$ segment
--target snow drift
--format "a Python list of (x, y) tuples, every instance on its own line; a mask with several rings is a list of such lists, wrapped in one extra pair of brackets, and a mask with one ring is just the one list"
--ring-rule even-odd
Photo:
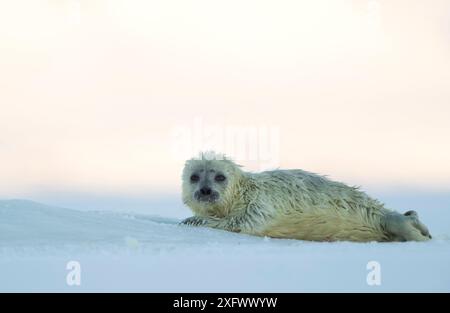
[[(270, 292), (345, 291), (382, 292), (393, 291), (450, 291), (450, 242), (448, 229), (441, 227), (438, 233), (434, 232), (432, 219), (440, 222), (435, 225), (450, 225), (450, 214), (446, 212), (427, 213), (426, 220), (435, 238), (429, 242), (421, 243), (320, 243), (255, 237), (212, 229), (178, 226), (178, 219), (138, 214), (98, 211), (81, 211), (52, 207), (25, 200), (0, 201), (0, 291), (61, 291), (65, 292), (96, 291), (201, 292)], [(77, 261), (81, 266), (81, 285), (69, 286), (66, 282), (67, 271), (66, 266), (69, 261)], [(369, 271), (366, 264), (371, 261), (379, 262), (381, 269), (381, 285), (371, 286), (365, 281)]]

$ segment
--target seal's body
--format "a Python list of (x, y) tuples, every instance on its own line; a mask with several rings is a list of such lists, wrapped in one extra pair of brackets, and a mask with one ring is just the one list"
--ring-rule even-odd
[(258, 173), (251, 173), (243, 171), (232, 161), (216, 154), (202, 155), (199, 159), (187, 160), (183, 173), (183, 201), (196, 215), (185, 220), (182, 224), (204, 226), (261, 236), (319, 241), (356, 241), (360, 242), (377, 241), (424, 241), (431, 238), (427, 228), (419, 221), (417, 213), (413, 211), (401, 214), (386, 208), (376, 200), (371, 198), (357, 188), (333, 181), (321, 176), (301, 170), (277, 170)]

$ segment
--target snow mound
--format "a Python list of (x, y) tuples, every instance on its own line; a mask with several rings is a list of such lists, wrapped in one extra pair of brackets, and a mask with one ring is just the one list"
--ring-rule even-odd
[(13, 200), (9, 201), (0, 201), (0, 249), (12, 251), (32, 251), (41, 247), (56, 253), (60, 252), (67, 248), (78, 248), (87, 251), (93, 248), (101, 248), (108, 249), (124, 247), (131, 245), (157, 249), (190, 246), (194, 244), (224, 244), (229, 243), (238, 244), (243, 240), (249, 242), (260, 242), (259, 238), (231, 233), (223, 231), (204, 228), (199, 228), (194, 230), (190, 227), (178, 225), (180, 220), (148, 215), (99, 211), (81, 211), (52, 207), (26, 200)]
[[(88, 291), (131, 291), (210, 292), (214, 291), (241, 292), (360, 291), (366, 292), (389, 291), (450, 291), (450, 242), (448, 234), (438, 234), (432, 241), (425, 243), (322, 243), (262, 238), (204, 228), (196, 228), (178, 225), (179, 220), (147, 215), (99, 211), (81, 211), (52, 207), (26, 200), (0, 201), (0, 291), (65, 291), (69, 292)], [(82, 267), (81, 286), (69, 286), (66, 282), (68, 261), (78, 261)], [(367, 265), (371, 260), (380, 263), (382, 279), (380, 286), (370, 286), (366, 280), (368, 272)]]

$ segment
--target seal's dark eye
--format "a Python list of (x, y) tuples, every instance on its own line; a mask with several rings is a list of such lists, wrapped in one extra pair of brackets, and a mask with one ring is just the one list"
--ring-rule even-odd
[(215, 176), (215, 181), (220, 182), (222, 182), (227, 178), (223, 175), (220, 174)]
[(190, 177), (191, 182), (198, 182), (200, 178), (198, 175), (194, 174)]

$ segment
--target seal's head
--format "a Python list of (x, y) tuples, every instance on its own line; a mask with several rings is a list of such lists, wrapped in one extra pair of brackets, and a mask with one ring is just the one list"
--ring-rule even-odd
[(188, 206), (198, 215), (202, 216), (209, 215), (221, 217), (227, 214), (227, 208), (230, 203), (233, 190), (238, 182), (242, 172), (236, 164), (222, 155), (211, 152), (200, 154), (199, 158), (194, 158), (187, 161), (184, 168), (182, 177), (183, 185), (183, 201)]

